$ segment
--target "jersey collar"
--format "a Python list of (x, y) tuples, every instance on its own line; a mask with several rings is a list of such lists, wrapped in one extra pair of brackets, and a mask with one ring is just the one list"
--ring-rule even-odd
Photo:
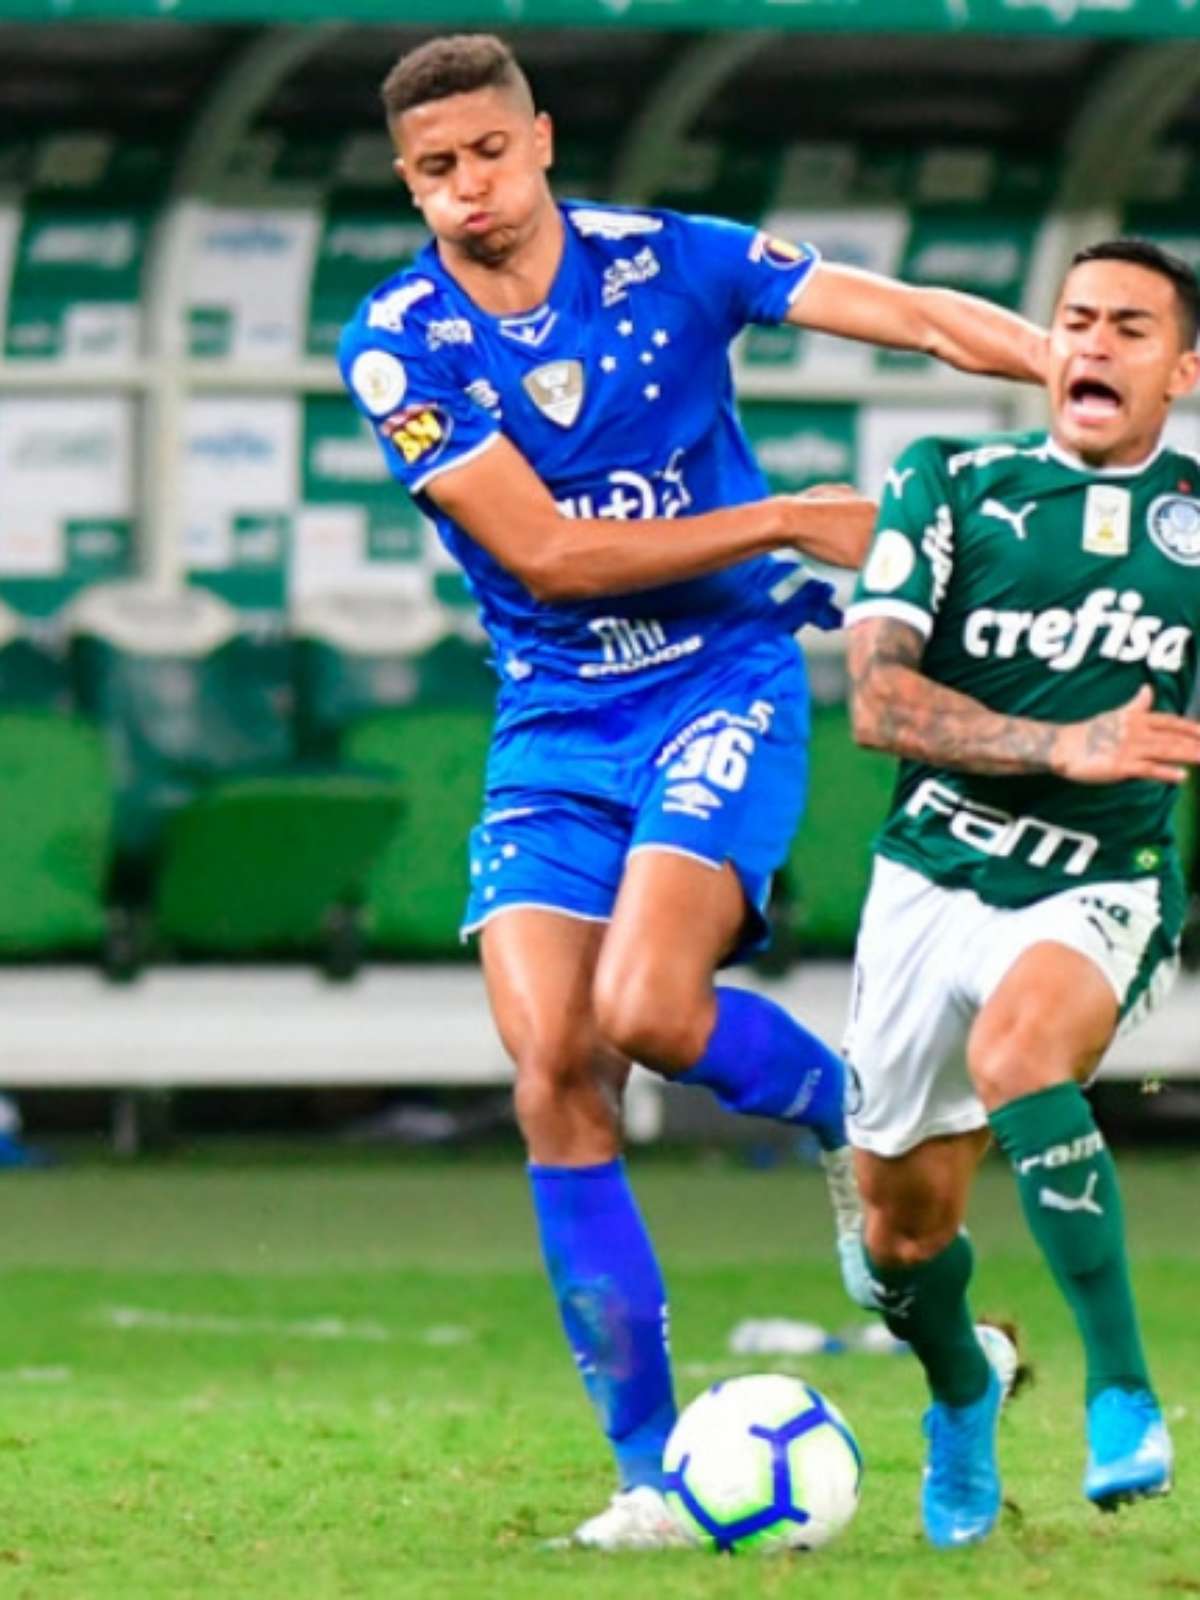
[(1131, 478), (1140, 475), (1158, 460), (1166, 447), (1165, 442), (1160, 438), (1153, 451), (1139, 463), (1128, 466), (1108, 467), (1092, 467), (1072, 452), (1063, 447), (1049, 434), (1046, 445), (1047, 457), (1070, 470), (1092, 476), (1119, 478)]
[(436, 242), (431, 242), (428, 248), (440, 279), (460, 302), (464, 302), (475, 320), (492, 326), (507, 340), (525, 349), (538, 349), (544, 344), (558, 321), (570, 293), (569, 285), (575, 247), (574, 232), (560, 204), (558, 209), (563, 231), (563, 249), (546, 297), (540, 305), (529, 311), (511, 315), (496, 315), (479, 306), (446, 268), (437, 253)]

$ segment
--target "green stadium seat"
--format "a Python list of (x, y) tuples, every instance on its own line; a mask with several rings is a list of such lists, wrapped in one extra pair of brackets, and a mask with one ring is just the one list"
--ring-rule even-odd
[(63, 659), (29, 638), (20, 615), (0, 601), (0, 828), (5, 844), (0, 856), (0, 957), (92, 951), (102, 944), (105, 922), (103, 895), (112, 809), (112, 778), (103, 742), (88, 724), (67, 714), (70, 687)]
[[(80, 700), (102, 728), (116, 756), (118, 783), (112, 899), (141, 920), (122, 948), (110, 953), (110, 966), (125, 972), (163, 940), (180, 953), (226, 955), (320, 953), (340, 976), (351, 970), (356, 948), (355, 910), (371, 856), (382, 848), (401, 808), (396, 785), (390, 779), (294, 770), (286, 656), (256, 646), (241, 630), (237, 613), (217, 596), (199, 588), (171, 591), (130, 583), (100, 586), (81, 597), (70, 613), (71, 659)], [(264, 668), (264, 659), (280, 663), (277, 677)]]
[(336, 760), (345, 730), (364, 717), (417, 704), (491, 703), (496, 681), (487, 667), (483, 644), (454, 630), (445, 608), (424, 596), (328, 593), (298, 608), (292, 619), (295, 719), (300, 752), (307, 759)]
[(336, 748), (344, 767), (387, 774), (404, 794), (404, 814), (369, 880), (364, 926), (372, 949), (393, 956), (418, 959), (453, 958), (463, 954), (457, 928), (466, 890), (466, 838), (478, 815), (496, 685), (481, 641), (456, 630), (472, 624), (453, 619), (442, 606), (412, 595), (328, 595), (299, 610), (295, 616), (297, 720), (307, 754), (327, 754)]
[(0, 829), (5, 843), (0, 855), (0, 955), (20, 957), (51, 953), (96, 952), (102, 947), (106, 930), (105, 891), (112, 812), (112, 776), (104, 741), (96, 730), (80, 720), (49, 711), (0, 711)]
[(70, 706), (70, 687), (65, 662), (61, 656), (30, 638), (20, 615), (0, 600), (0, 708), (40, 709), (67, 711)]
[(219, 597), (199, 588), (168, 590), (133, 581), (98, 585), (84, 592), (67, 611), (69, 658), (77, 703), (106, 733), (113, 751), (118, 780), (115, 844), (120, 876), (130, 884), (153, 871), (168, 818), (188, 804), (203, 788), (222, 777), (284, 768), (293, 753), (284, 680), (273, 689), (260, 673), (255, 646), (241, 631), (237, 612)]
[(467, 891), (467, 834), (478, 819), (492, 716), (490, 705), (439, 703), (409, 707), (362, 720), (348, 731), (342, 749), (348, 760), (391, 774), (406, 797), (402, 820), (370, 876), (366, 912), (367, 933), (372, 948), (396, 956), (420, 959), (450, 959), (470, 953), (459, 941), (458, 926)]
[(178, 950), (237, 955), (304, 952), (323, 946), (335, 963), (346, 960), (345, 937), (355, 938), (345, 917), (364, 901), (368, 872), (395, 829), (402, 807), (399, 785), (354, 775), (327, 774), (318, 777), (290, 776), (233, 780), (199, 796), (172, 820), (156, 893), (156, 924), (159, 932)]

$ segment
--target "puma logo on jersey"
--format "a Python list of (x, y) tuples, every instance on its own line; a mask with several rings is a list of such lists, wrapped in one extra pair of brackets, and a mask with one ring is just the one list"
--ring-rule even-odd
[(885, 487), (889, 490), (898, 498), (903, 498), (906, 483), (915, 473), (915, 469), (910, 467), (904, 469), (888, 468), (885, 479)]
[(1091, 1172), (1081, 1194), (1074, 1197), (1067, 1196), (1045, 1187), (1041, 1188), (1038, 1196), (1039, 1202), (1043, 1207), (1069, 1213), (1086, 1212), (1103, 1217), (1103, 1208), (1094, 1198), (1095, 1190), (1100, 1176), (1099, 1172)]
[(1011, 526), (1017, 538), (1024, 541), (1027, 537), (1026, 521), (1037, 507), (1037, 502), (1030, 502), (1017, 511), (1012, 511), (996, 499), (989, 498), (981, 505), (981, 514), (997, 519)]

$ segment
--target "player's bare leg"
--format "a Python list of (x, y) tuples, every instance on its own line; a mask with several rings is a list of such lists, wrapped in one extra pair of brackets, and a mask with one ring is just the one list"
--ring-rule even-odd
[(1013, 1166), (1026, 1218), (1075, 1317), (1085, 1348), (1088, 1456), (1083, 1493), (1102, 1509), (1110, 1510), (1127, 1500), (1170, 1490), (1173, 1452), (1147, 1370), (1127, 1266), (1122, 1208), (1115, 1167), (1079, 1086), (1089, 1078), (1116, 1028), (1118, 1009), (1113, 989), (1095, 962), (1064, 944), (1044, 942), (1029, 948), (1011, 967), (978, 1016), (968, 1043), (968, 1065), (998, 1141)]
[(682, 1082), (709, 1087), (727, 1108), (813, 1127), (818, 1137), (834, 1210), (840, 1267), (847, 1290), (859, 1304), (872, 1304), (861, 1247), (861, 1216), (843, 1120), (844, 1071), (840, 1058), (767, 997), (731, 986), (714, 987), (714, 971), (741, 941), (748, 915), (742, 884), (730, 863), (719, 867), (679, 852), (646, 846), (629, 857), (596, 974), (595, 1007), (599, 1029), (622, 1053)]
[(619, 1158), (621, 1146), (619, 1103), (629, 1061), (598, 1035), (590, 1002), (596, 963), (606, 926), (542, 910), (514, 909), (489, 920), (480, 940), (489, 998), (500, 1035), (516, 1066), (516, 1112), (530, 1156), (529, 1174), (544, 1259), (567, 1338), (615, 1455), (621, 1486), (606, 1509), (574, 1530), (573, 1543), (606, 1550), (660, 1548), (683, 1542), (660, 1492), (662, 1447), (676, 1415), (666, 1338), (665, 1291), (658, 1265)]
[(565, 1168), (615, 1160), (621, 1149), (619, 1101), (629, 1062), (598, 1036), (592, 1012), (592, 985), (606, 925), (538, 909), (515, 908), (490, 920), (479, 938), (490, 1007), (499, 1035), (516, 1069), (515, 1110), (531, 1161)]

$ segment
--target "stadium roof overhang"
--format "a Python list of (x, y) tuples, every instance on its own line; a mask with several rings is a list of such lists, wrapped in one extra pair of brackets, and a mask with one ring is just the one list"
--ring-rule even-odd
[(512, 28), (601, 27), (697, 30), (765, 28), (806, 31), (965, 33), (1162, 38), (1200, 37), (1200, 0), (406, 0), (401, 8), (392, 0), (0, 0), (0, 15), (9, 19), (60, 21), (72, 19), (151, 19), (238, 23), (281, 23), (325, 20), (336, 14), (338, 20), (392, 25)]

